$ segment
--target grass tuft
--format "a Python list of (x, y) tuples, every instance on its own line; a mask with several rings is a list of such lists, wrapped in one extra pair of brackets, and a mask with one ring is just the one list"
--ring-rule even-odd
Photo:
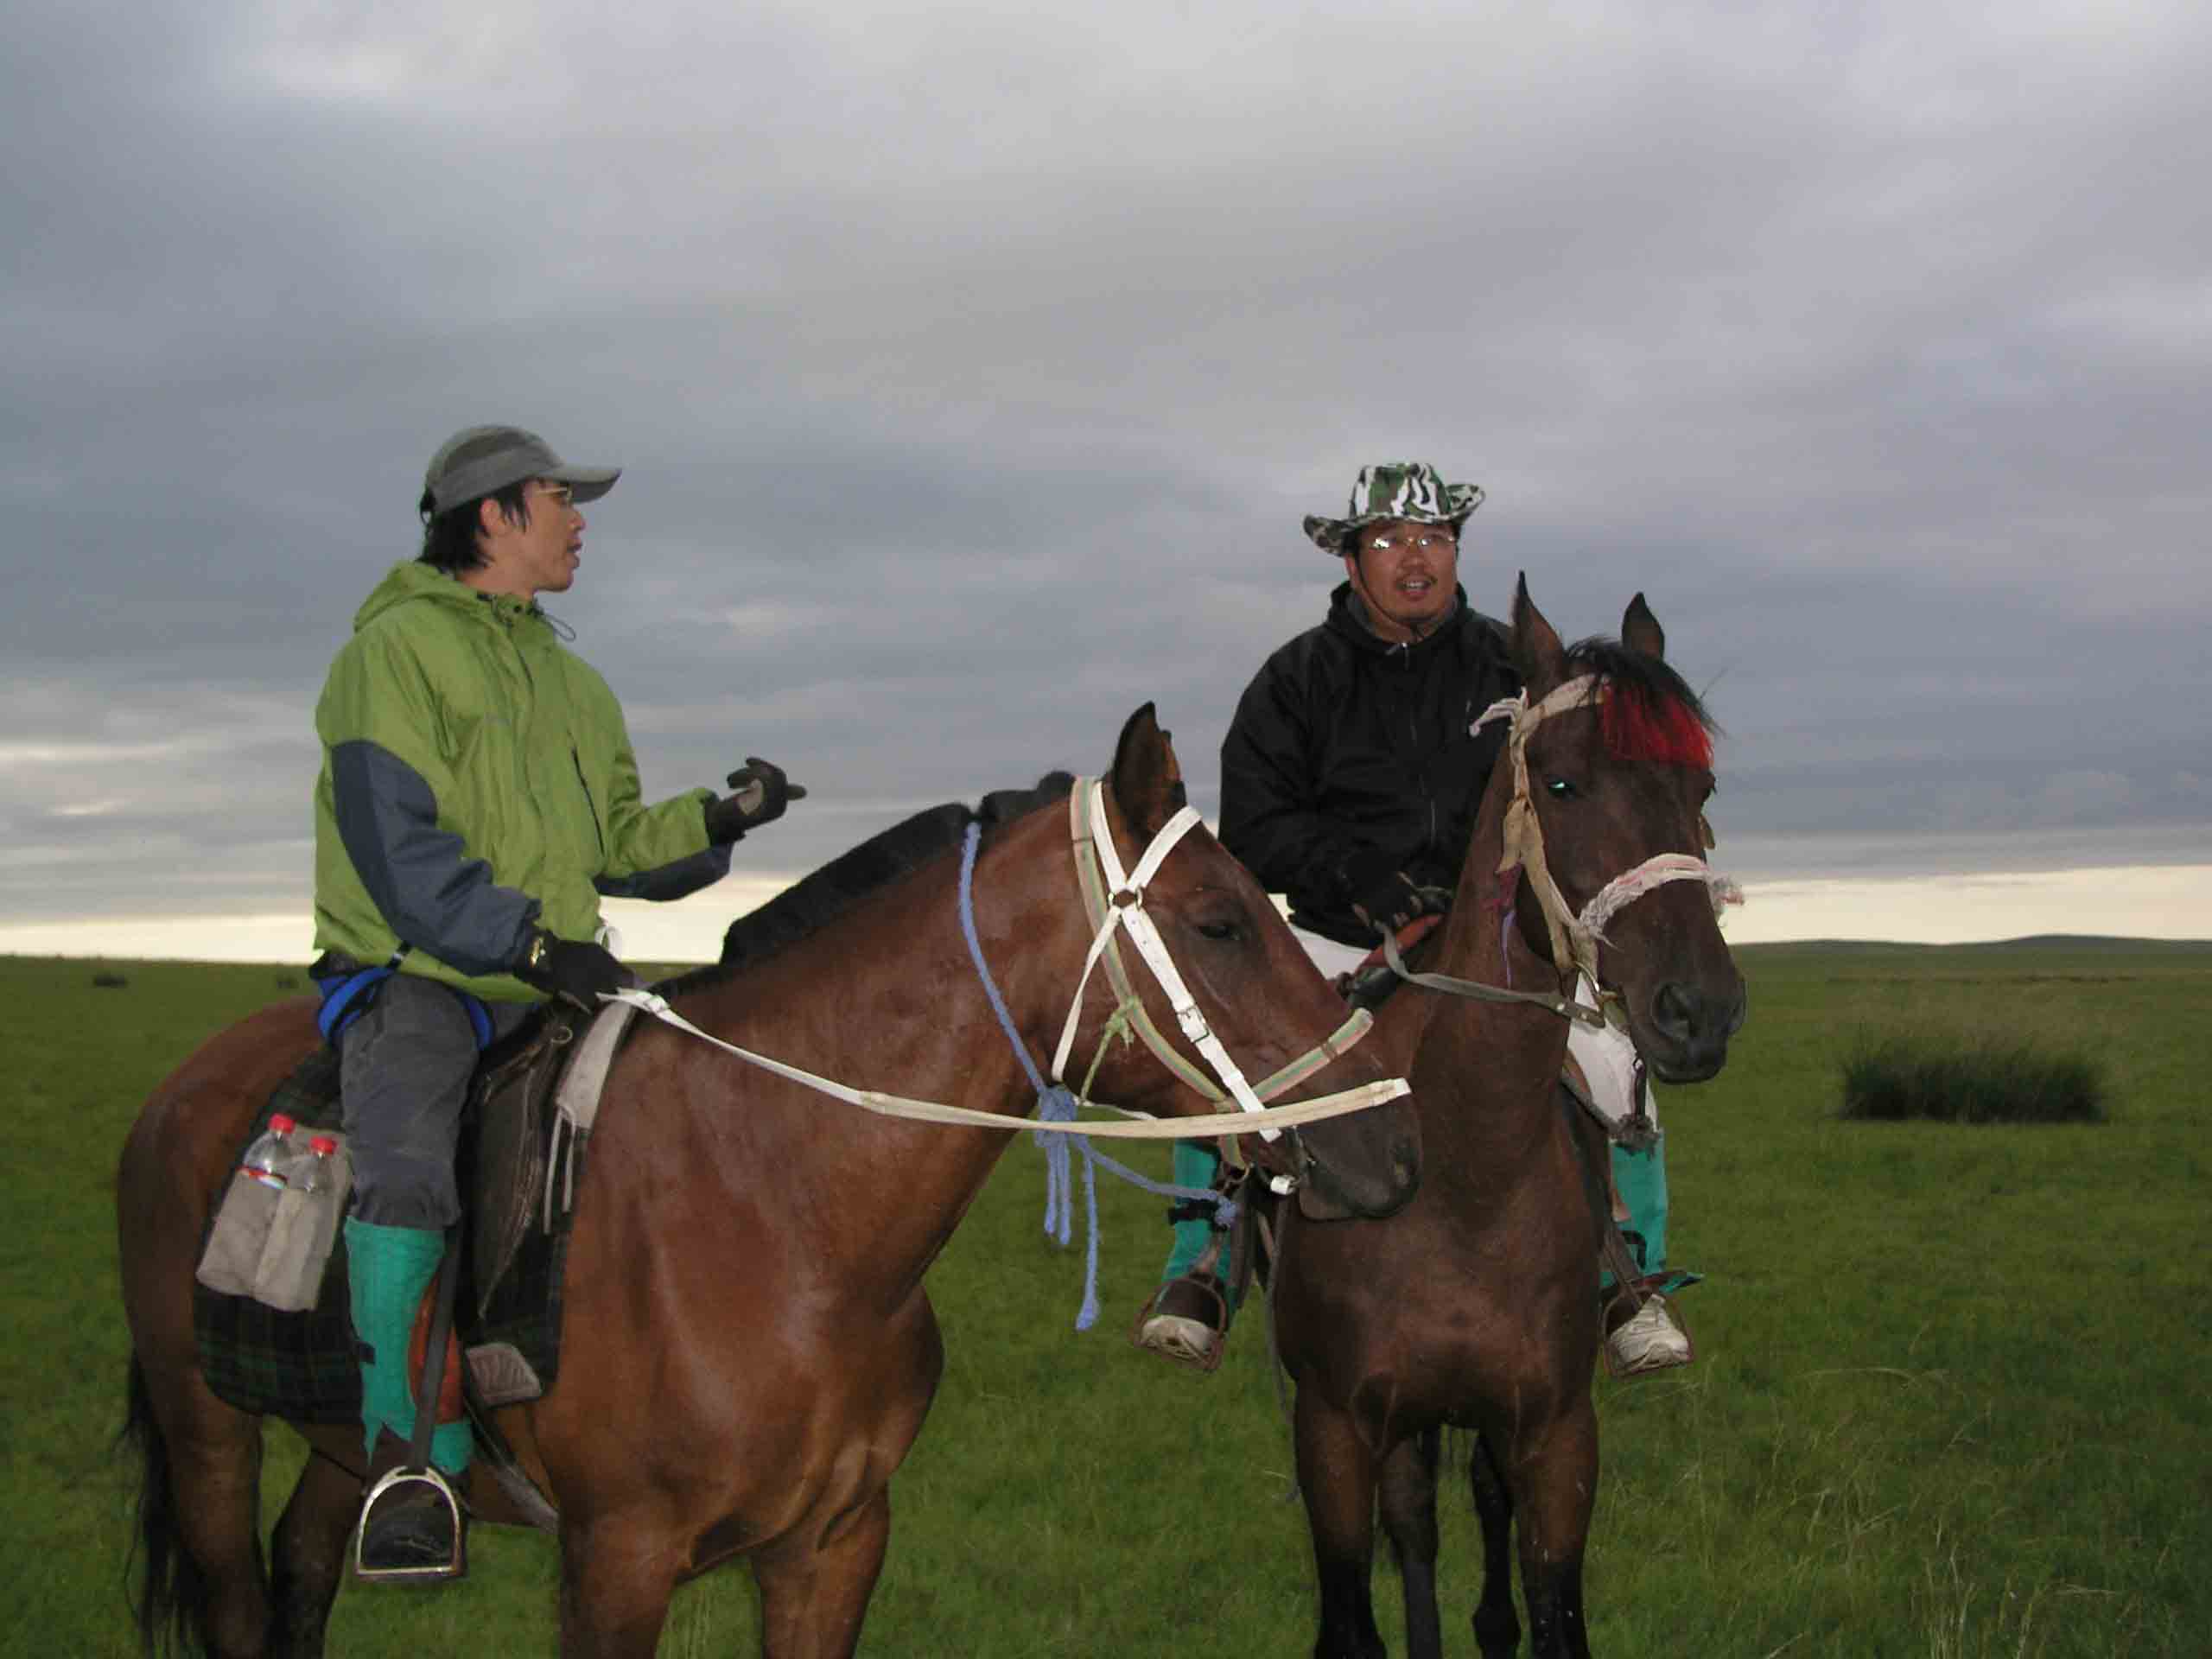
[(2088, 1055), (2054, 1049), (2033, 1039), (1986, 1033), (1918, 1031), (1865, 1035), (1846, 1052), (1842, 1061), (1844, 1117), (1878, 1121), (1925, 1120), (1975, 1124), (2091, 1122), (2104, 1122), (2107, 1087), (2103, 1065)]

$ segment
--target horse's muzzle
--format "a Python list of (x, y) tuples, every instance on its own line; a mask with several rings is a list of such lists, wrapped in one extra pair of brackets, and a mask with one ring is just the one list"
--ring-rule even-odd
[[(1351, 1175), (1328, 1159), (1325, 1147), (1309, 1151), (1301, 1140), (1299, 1153), (1301, 1166), (1297, 1198), (1300, 1213), (1310, 1221), (1386, 1217), (1405, 1206), (1418, 1189), (1421, 1174), (1421, 1148), (1417, 1133), (1400, 1133), (1378, 1124), (1368, 1127), (1370, 1137), (1379, 1130), (1385, 1137), (1379, 1171), (1363, 1179)], [(1362, 1113), (1322, 1128), (1350, 1127), (1370, 1114)], [(1363, 1173), (1376, 1167), (1372, 1156), (1358, 1159), (1357, 1166)], [(1407, 1103), (1402, 1101), (1375, 1109), (1375, 1114), (1393, 1113)]]
[(1747, 990), (1739, 978), (1729, 997), (1681, 982), (1662, 982), (1651, 997), (1648, 1009), (1649, 1032), (1638, 1046), (1654, 1077), (1667, 1084), (1691, 1084), (1710, 1079), (1725, 1066), (1730, 1040), (1741, 1027), (1747, 1014)]

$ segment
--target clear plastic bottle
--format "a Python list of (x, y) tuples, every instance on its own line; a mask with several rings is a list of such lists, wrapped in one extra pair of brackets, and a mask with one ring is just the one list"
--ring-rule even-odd
[(296, 1122), (286, 1114), (274, 1114), (265, 1132), (248, 1147), (229, 1183), (196, 1274), (207, 1287), (228, 1294), (253, 1295), (260, 1260), (292, 1166), (300, 1157), (291, 1140)]
[(345, 1173), (339, 1164), (339, 1142), (330, 1135), (316, 1135), (310, 1141), (307, 1150), (296, 1155), (289, 1171), (289, 1187), (279, 1196), (254, 1274), (251, 1294), (257, 1301), (281, 1311), (303, 1311), (315, 1306), (327, 1260), (334, 1243), (346, 1193)]
[(327, 1135), (316, 1135), (309, 1140), (308, 1154), (298, 1160), (289, 1179), (290, 1185), (296, 1190), (308, 1193), (328, 1192), (334, 1185), (333, 1160), (337, 1149), (337, 1141)]
[(272, 1116), (266, 1131), (250, 1146), (241, 1160), (240, 1172), (251, 1179), (273, 1191), (281, 1192), (289, 1185), (290, 1168), (298, 1157), (290, 1138), (296, 1126), (296, 1120), (280, 1112)]

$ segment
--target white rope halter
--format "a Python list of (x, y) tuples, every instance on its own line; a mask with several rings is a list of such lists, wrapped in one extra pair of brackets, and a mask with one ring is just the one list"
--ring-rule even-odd
[(1598, 952), (1611, 919), (1637, 899), (1672, 881), (1697, 880), (1706, 883), (1717, 916), (1729, 905), (1745, 902), (1738, 883), (1712, 870), (1701, 856), (1680, 853), (1659, 853), (1611, 880), (1577, 912), (1573, 912), (1548, 869), (1541, 826), (1530, 790), (1526, 751), (1531, 734), (1548, 717), (1594, 703), (1608, 693), (1599, 676), (1586, 674), (1565, 682), (1532, 707), (1525, 691), (1492, 704), (1473, 724), (1474, 731), (1499, 718), (1511, 721), (1507, 747), (1513, 770), (1514, 793), (1507, 812), (1498, 874), (1525, 869), (1551, 933), (1554, 965), (1570, 964), (1599, 987)]

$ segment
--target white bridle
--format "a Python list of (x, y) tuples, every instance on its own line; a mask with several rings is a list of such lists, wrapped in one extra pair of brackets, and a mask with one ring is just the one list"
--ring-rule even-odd
[(1586, 674), (1564, 683), (1532, 707), (1524, 692), (1492, 704), (1473, 724), (1473, 731), (1499, 718), (1511, 721), (1507, 746), (1513, 771), (1514, 794), (1507, 811), (1498, 874), (1525, 869), (1541, 909), (1552, 939), (1554, 965), (1571, 964), (1599, 988), (1598, 952), (1607, 923), (1635, 899), (1674, 880), (1699, 880), (1707, 887), (1716, 915), (1745, 899), (1738, 883), (1712, 870), (1702, 856), (1680, 853), (1659, 853), (1611, 880), (1577, 912), (1573, 912), (1548, 869), (1541, 830), (1530, 791), (1526, 750), (1531, 734), (1546, 718), (1592, 703), (1605, 693), (1599, 676)]
[[(1170, 852), (1200, 820), (1196, 810), (1186, 805), (1170, 817), (1146, 848), (1133, 870), (1125, 874), (1109, 826), (1103, 780), (1077, 779), (1070, 796), (1071, 831), (1085, 906), (1096, 929), (1053, 1058), (1050, 1076), (1055, 1083), (1067, 1084), (1065, 1072), (1091, 971), (1103, 957), (1110, 982), (1131, 1026), (1170, 1071), (1227, 1112), (1229, 1100), (1244, 1113), (1265, 1113), (1263, 1103), (1345, 1052), (1366, 1034), (1372, 1015), (1359, 1009), (1327, 1039), (1255, 1087), (1247, 1079), (1199, 1010), (1144, 905), (1144, 890)], [(1135, 995), (1113, 942), (1116, 930), (1125, 931), (1171, 1003), (1179, 1027), (1221, 1083), (1218, 1091), (1160, 1035)], [(1411, 1092), (1402, 1078), (1376, 1102)], [(1278, 1138), (1280, 1130), (1264, 1127), (1257, 1131), (1268, 1141)], [(1378, 1087), (1370, 1084), (1344, 1093), (1349, 1096)]]

